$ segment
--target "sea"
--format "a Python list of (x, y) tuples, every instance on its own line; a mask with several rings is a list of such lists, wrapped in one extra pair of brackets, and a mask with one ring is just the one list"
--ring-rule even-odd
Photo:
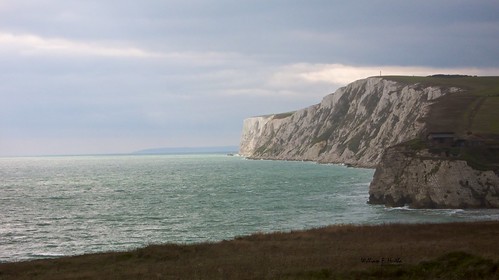
[(226, 240), (254, 233), (300, 230), (339, 224), (431, 223), (488, 220), (499, 220), (499, 210), (470, 210), (454, 209), (418, 210), (406, 208), (392, 208), (367, 204), (369, 185), (375, 170), (308, 162), (253, 160), (222, 154), (179, 154), (175, 155), (120, 155), (30, 157), (0, 158), (0, 262), (11, 262), (101, 252), (130, 250), (153, 244), (176, 243), (185, 244)]

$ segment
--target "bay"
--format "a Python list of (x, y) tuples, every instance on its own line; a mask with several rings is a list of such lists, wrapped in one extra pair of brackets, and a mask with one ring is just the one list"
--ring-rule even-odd
[(298, 230), (335, 224), (361, 224), (470, 221), (499, 219), (498, 210), (458, 210), (454, 209), (418, 210), (367, 205), (368, 187), (374, 173), (372, 169), (350, 168), (338, 165), (323, 165), (307, 162), (249, 160), (217, 154), (183, 155), (139, 155), (0, 158), (0, 262), (6, 262), (98, 252), (128, 250), (150, 244), (175, 243), (213, 242), (258, 232)]

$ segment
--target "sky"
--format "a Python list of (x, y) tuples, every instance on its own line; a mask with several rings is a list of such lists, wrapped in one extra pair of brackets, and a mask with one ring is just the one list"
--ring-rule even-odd
[(281, 0), (0, 0), (0, 156), (119, 153), (159, 147), (196, 147), (238, 145), (244, 119), (251, 116), (291, 111), (318, 103), (326, 95), (358, 79), (379, 75), (427, 75), (439, 73), (481, 75), (499, 75), (499, 0), (431, 0), (405, 1), (395, 0), (359, 1), (311, 0), (307, 1)]

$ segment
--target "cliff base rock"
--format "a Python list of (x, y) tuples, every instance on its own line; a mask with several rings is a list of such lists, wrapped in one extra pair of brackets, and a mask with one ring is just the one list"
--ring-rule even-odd
[(407, 147), (401, 146), (396, 146), (386, 150), (371, 182), (369, 193), (370, 194), (369, 203), (374, 204), (384, 204), (388, 206), (399, 207), (407, 205), (413, 208), (499, 208), (499, 176), (492, 170), (485, 171), (473, 169), (464, 160), (435, 158), (422, 151), (416, 154), (407, 151)]

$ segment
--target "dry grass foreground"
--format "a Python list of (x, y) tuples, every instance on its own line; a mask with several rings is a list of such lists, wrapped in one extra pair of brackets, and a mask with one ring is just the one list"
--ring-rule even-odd
[(227, 241), (189, 245), (153, 245), (127, 252), (105, 253), (26, 262), (0, 264), (0, 279), (375, 279), (379, 278), (388, 279), (499, 279), (499, 222), (475, 222), (471, 223), (428, 224), (397, 224), (370, 226), (341, 225), (309, 230), (284, 233), (256, 234)]

